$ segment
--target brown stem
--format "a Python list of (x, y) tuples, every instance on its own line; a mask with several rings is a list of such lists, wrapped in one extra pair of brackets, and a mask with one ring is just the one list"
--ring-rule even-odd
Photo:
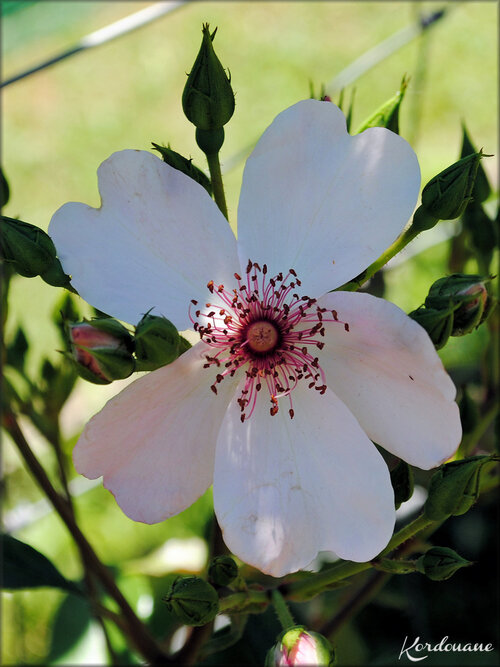
[(50, 443), (53, 447), (56, 457), (58, 466), (59, 476), (69, 505), (74, 514), (74, 510), (72, 498), (69, 488), (68, 479), (64, 457), (62, 450), (59, 427), (58, 424), (53, 438), (49, 440)]
[(3, 418), (3, 423), (13, 440), (31, 472), (61, 518), (78, 546), (82, 554), (94, 574), (118, 605), (127, 626), (127, 633), (135, 647), (144, 658), (153, 663), (171, 663), (170, 658), (161, 650), (137, 616), (117, 586), (109, 571), (99, 559), (92, 547), (77, 525), (65, 499), (54, 488), (45, 471), (32, 451), (21, 430), (13, 413), (7, 412)]
[(193, 628), (189, 638), (183, 647), (174, 657), (176, 665), (195, 665), (197, 657), (201, 649), (211, 635), (213, 628), (213, 621), (205, 625)]
[(325, 623), (319, 630), (319, 633), (329, 638), (333, 637), (343, 625), (349, 621), (371, 601), (375, 595), (379, 592), (392, 575), (384, 572), (378, 571), (370, 573), (367, 580), (337, 613), (334, 617)]

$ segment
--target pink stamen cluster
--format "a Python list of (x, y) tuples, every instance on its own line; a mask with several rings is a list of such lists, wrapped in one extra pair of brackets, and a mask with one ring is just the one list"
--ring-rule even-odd
[[(216, 286), (212, 280), (207, 285), (209, 291), (217, 296), (218, 303), (206, 303), (207, 312), (196, 310), (194, 319), (190, 311), (190, 318), (201, 339), (214, 348), (214, 355), (206, 355), (205, 369), (216, 365), (220, 370), (211, 386), (212, 391), (217, 395), (217, 385), (227, 376), (233, 376), (239, 368), (247, 365), (245, 385), (238, 400), (241, 410), (241, 422), (250, 417), (254, 410), (258, 393), (265, 383), (269, 391), (271, 404), (270, 413), (273, 417), (278, 411), (278, 399), (288, 395), (290, 404), (289, 414), (292, 419), (294, 414), (291, 393), (301, 379), (308, 382), (308, 387), (324, 394), (327, 388), (324, 373), (310, 348), (322, 349), (325, 345), (319, 338), (325, 335), (324, 322), (339, 322), (349, 332), (348, 324), (339, 320), (336, 311), (316, 306), (316, 300), (307, 296), (299, 296), (294, 290), (302, 285), (294, 270), (290, 269), (286, 276), (281, 273), (267, 280), (267, 266), (248, 261), (245, 280), (235, 272), (238, 287), (229, 292), (223, 285)], [(192, 300), (192, 305), (197, 306), (199, 302)]]

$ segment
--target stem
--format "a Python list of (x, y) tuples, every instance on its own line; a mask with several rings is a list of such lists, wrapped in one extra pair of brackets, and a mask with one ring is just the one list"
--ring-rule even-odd
[(280, 592), (276, 589), (274, 589), (271, 594), (274, 607), (279, 620), (282, 626), (283, 630), (287, 630), (295, 625), (295, 622), (287, 605), (283, 597)]
[(116, 602), (127, 625), (127, 635), (141, 654), (155, 664), (162, 661), (166, 664), (171, 661), (158, 646), (118, 588), (112, 576), (98, 557), (78, 526), (65, 499), (53, 487), (45, 471), (32, 451), (21, 430), (13, 413), (9, 412), (4, 415), (3, 424), (13, 440), (31, 472), (61, 518), (75, 541), (82, 555), (95, 575), (109, 594)]
[(58, 466), (59, 476), (69, 505), (74, 511), (72, 497), (69, 490), (68, 479), (63, 451), (62, 451), (59, 427), (59, 424), (56, 424), (56, 429), (53, 439), (48, 439), (54, 449)]
[(215, 201), (225, 218), (228, 219), (228, 214), (220, 165), (218, 152), (211, 154), (206, 154), (207, 161), (210, 173), (212, 187)]
[(189, 639), (179, 652), (174, 656), (175, 664), (180, 665), (197, 665), (197, 657), (200, 651), (211, 635), (213, 628), (213, 621), (200, 627), (193, 627)]
[[(373, 563), (371, 561), (360, 563), (349, 561), (341, 561), (341, 562), (324, 571), (311, 576), (307, 579), (285, 584), (281, 588), (282, 593), (288, 598), (302, 600), (312, 597), (322, 592), (326, 588), (337, 582), (371, 568)], [(413, 521), (396, 533), (395, 533), (385, 549), (380, 553), (378, 557), (385, 555), (408, 540), (416, 534), (433, 523), (432, 521), (422, 514)]]
[(413, 537), (419, 532), (425, 529), (435, 522), (425, 516), (425, 514), (421, 514), (415, 519), (397, 532), (393, 536), (384, 550), (377, 557), (384, 556), (397, 547), (403, 544), (408, 540)]
[(338, 612), (335, 616), (324, 624), (319, 630), (320, 634), (330, 638), (337, 633), (339, 629), (354, 617), (363, 608), (368, 604), (383, 587), (391, 577), (391, 574), (378, 571), (371, 573), (368, 579), (364, 584), (347, 602)]
[(495, 401), (479, 420), (476, 426), (471, 432), (464, 435), (461, 446), (461, 450), (464, 457), (471, 455), (478, 442), (495, 418), (498, 412), (500, 407), (497, 401)]
[(417, 236), (419, 232), (414, 230), (411, 226), (405, 230), (383, 254), (356, 278), (339, 287), (336, 291), (356, 291), (366, 282), (391, 259), (397, 254)]
[(248, 589), (249, 590), (233, 593), (220, 599), (219, 604), (219, 613), (225, 613), (250, 611), (262, 611), (269, 605), (269, 597), (267, 591), (262, 590)]

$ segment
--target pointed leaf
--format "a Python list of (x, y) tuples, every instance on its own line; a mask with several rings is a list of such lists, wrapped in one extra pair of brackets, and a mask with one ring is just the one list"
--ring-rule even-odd
[(2, 588), (15, 590), (19, 589), (45, 587), (57, 587), (80, 595), (81, 591), (77, 585), (63, 577), (47, 557), (29, 545), (7, 534), (2, 534), (3, 573)]

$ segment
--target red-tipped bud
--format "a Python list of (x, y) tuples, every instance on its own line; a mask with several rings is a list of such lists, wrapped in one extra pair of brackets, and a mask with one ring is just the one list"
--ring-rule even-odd
[(269, 667), (294, 666), (308, 667), (312, 665), (329, 667), (335, 663), (335, 657), (333, 649), (327, 639), (318, 633), (309, 631), (302, 626), (295, 626), (284, 632), (274, 647), (268, 652), (265, 665)]
[(108, 384), (114, 380), (128, 377), (133, 372), (135, 363), (132, 354), (132, 339), (127, 330), (118, 322), (110, 318), (91, 320), (68, 325), (68, 331), (71, 347), (71, 353), (70, 358), (74, 361), (77, 371), (82, 378), (97, 384)]

